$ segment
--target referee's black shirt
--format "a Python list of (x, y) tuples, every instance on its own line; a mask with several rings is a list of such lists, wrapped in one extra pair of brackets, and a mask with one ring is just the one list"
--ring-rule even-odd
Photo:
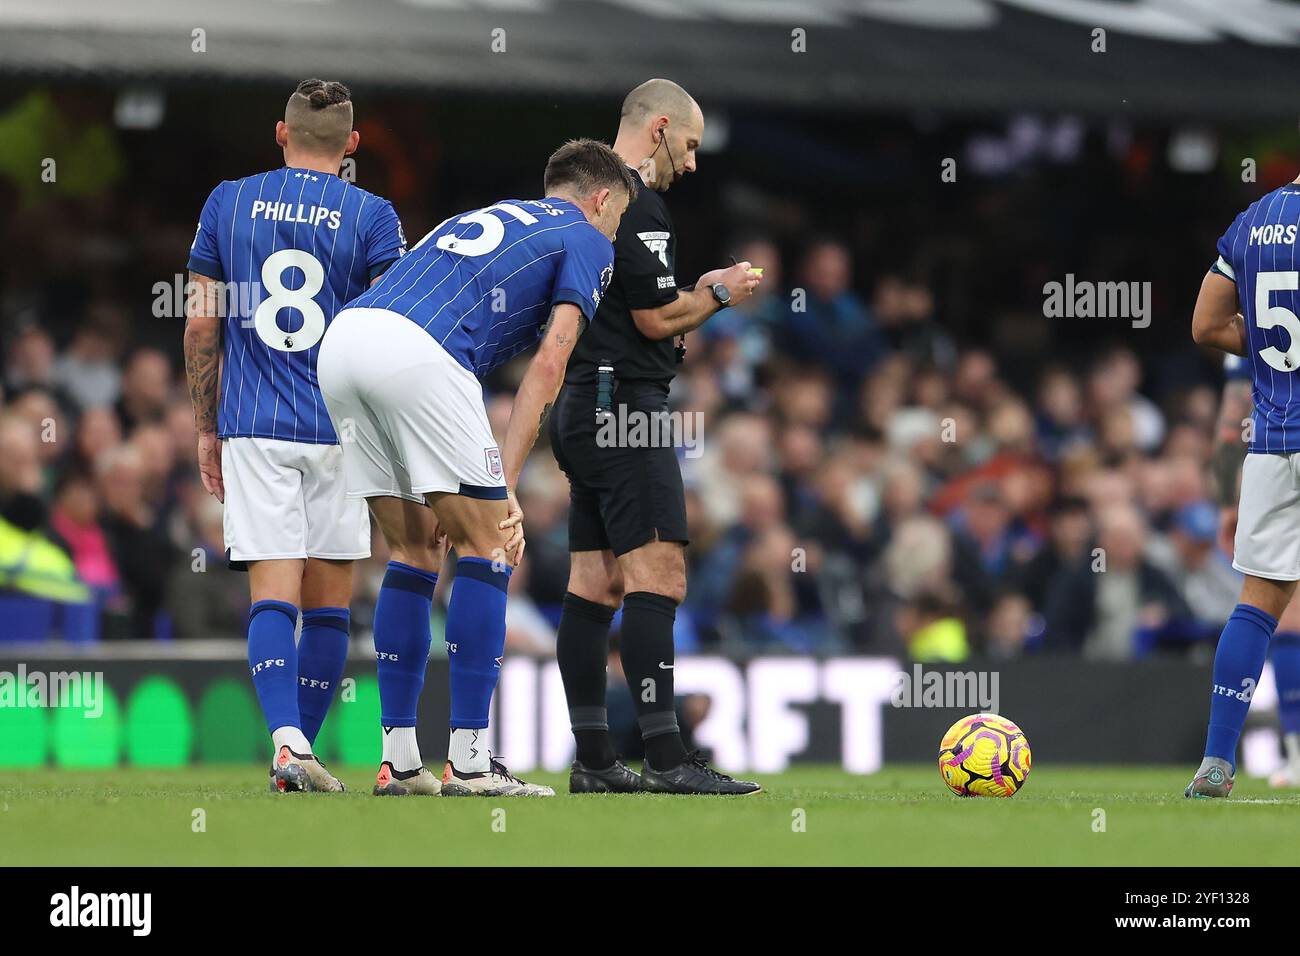
[(588, 329), (579, 339), (566, 369), (565, 384), (586, 389), (596, 387), (598, 364), (610, 362), (620, 383), (640, 382), (659, 384), (666, 389), (676, 372), (676, 351), (673, 337), (657, 341), (646, 338), (637, 328), (630, 311), (634, 309), (654, 309), (677, 299), (677, 282), (674, 273), (676, 241), (669, 213), (659, 192), (643, 186), (621, 220), (616, 236), (613, 278)]

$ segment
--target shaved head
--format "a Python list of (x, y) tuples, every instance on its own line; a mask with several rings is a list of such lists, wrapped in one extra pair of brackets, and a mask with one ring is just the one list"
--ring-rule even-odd
[(699, 105), (681, 86), (670, 80), (658, 78), (643, 82), (628, 94), (623, 103), (615, 151), (640, 174), (646, 185), (658, 191), (664, 191), (683, 175), (696, 170), (696, 152), (703, 138), (704, 118)]
[(349, 89), (340, 82), (309, 79), (301, 82), (286, 104), (284, 121), (290, 141), (295, 149), (312, 155), (327, 156), (342, 153), (347, 147), (353, 128), (353, 108)]
[(670, 80), (657, 78), (646, 81), (635, 88), (626, 96), (622, 106), (620, 128), (641, 126), (654, 116), (667, 115), (673, 123), (685, 123), (691, 120), (700, 109), (695, 101), (681, 86)]

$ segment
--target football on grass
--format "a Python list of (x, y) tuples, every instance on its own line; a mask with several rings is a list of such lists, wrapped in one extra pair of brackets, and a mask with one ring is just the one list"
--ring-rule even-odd
[(1025, 735), (1016, 724), (998, 715), (981, 713), (965, 717), (951, 726), (941, 741), (939, 755), (939, 769), (945, 783), (954, 794), (965, 797), (1011, 797), (1022, 787), (1031, 767), (1031, 752)]

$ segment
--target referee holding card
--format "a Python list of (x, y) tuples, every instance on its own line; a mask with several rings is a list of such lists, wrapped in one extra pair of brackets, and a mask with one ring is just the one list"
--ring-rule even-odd
[[(680, 288), (674, 273), (676, 238), (662, 194), (685, 173), (694, 172), (705, 120), (698, 105), (677, 83), (653, 78), (634, 89), (625, 99), (614, 150), (646, 183), (624, 215), (615, 243), (614, 276), (592, 322), (576, 345), (549, 425), (552, 448), (571, 485), (569, 537), (571, 568), (557, 640), (557, 653), (578, 753), (570, 775), (570, 792), (648, 792), (691, 794), (745, 794), (759, 792), (759, 784), (735, 780), (709, 767), (700, 754), (686, 752), (675, 717), (673, 680), (675, 612), (686, 591), (684, 547), (688, 539), (683, 483), (674, 448), (643, 441), (608, 440), (609, 434), (633, 436), (637, 431), (601, 428), (602, 420), (656, 422), (655, 414), (666, 412), (669, 387), (684, 352), (684, 336), (722, 308), (749, 297), (762, 275), (745, 261), (705, 274), (691, 288)], [(620, 762), (611, 748), (606, 713), (606, 670), (610, 621), (622, 603), (621, 655), (646, 750), (640, 775)], [(663, 429), (648, 427), (639, 432), (642, 437)]]

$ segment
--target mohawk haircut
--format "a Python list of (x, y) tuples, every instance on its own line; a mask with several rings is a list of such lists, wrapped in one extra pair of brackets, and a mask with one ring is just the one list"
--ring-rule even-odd
[(544, 188), (547, 196), (560, 186), (568, 186), (583, 196), (601, 188), (624, 189), (630, 202), (635, 199), (640, 185), (636, 176), (610, 146), (593, 139), (574, 139), (566, 142), (554, 152), (548, 161), (544, 176)]
[(312, 78), (301, 82), (286, 104), (284, 121), (290, 132), (290, 139), (296, 147), (312, 154), (331, 154), (343, 152), (353, 128), (353, 109), (350, 90), (343, 83)]

